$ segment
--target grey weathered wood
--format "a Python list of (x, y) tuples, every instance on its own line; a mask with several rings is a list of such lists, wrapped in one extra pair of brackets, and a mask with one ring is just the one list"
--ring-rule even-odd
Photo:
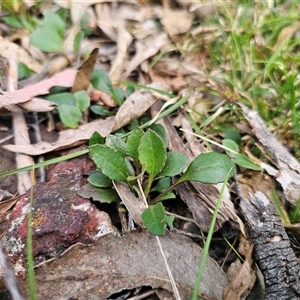
[(283, 226), (274, 204), (261, 192), (257, 192), (253, 195), (249, 194), (249, 198), (250, 202), (241, 199), (240, 208), (248, 228), (250, 237), (255, 246), (254, 253), (256, 261), (264, 277), (266, 291), (265, 300), (271, 300), (278, 299), (283, 300), (300, 299), (300, 265), (293, 251), (287, 234)]

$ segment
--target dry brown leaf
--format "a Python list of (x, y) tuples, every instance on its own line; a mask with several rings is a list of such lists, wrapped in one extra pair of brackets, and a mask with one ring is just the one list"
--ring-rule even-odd
[(297, 22), (294, 22), (290, 25), (283, 28), (279, 34), (275, 45), (273, 46), (272, 50), (275, 51), (279, 49), (279, 47), (283, 47), (283, 43), (287, 44), (294, 34), (296, 33), (300, 26), (300, 22), (299, 21), (295, 21)]
[(16, 145), (7, 145), (3, 146), (6, 150), (32, 155), (39, 155), (53, 151), (69, 148), (74, 146), (79, 145), (87, 141), (92, 135), (97, 130), (103, 137), (110, 133), (115, 120), (115, 118), (108, 118), (104, 120), (99, 120), (82, 125), (75, 129), (71, 129), (59, 132), (59, 136), (57, 141), (53, 143), (44, 142), (44, 141), (34, 144), (20, 147)]
[[(13, 152), (18, 152), (31, 155), (39, 155), (53, 151), (69, 148), (86, 142), (92, 135), (97, 130), (103, 137), (130, 123), (133, 120), (141, 116), (152, 104), (156, 102), (159, 96), (152, 92), (143, 90), (139, 90), (131, 95), (123, 104), (115, 117), (111, 117), (104, 120), (99, 120), (82, 125), (75, 129), (66, 130), (59, 133), (59, 139), (54, 143), (41, 142), (31, 145), (21, 146), (13, 145), (6, 145), (2, 147)], [(163, 85), (154, 83), (148, 86), (158, 89), (163, 90)]]
[[(157, 101), (159, 97), (156, 93), (142, 89), (142, 90), (132, 94), (124, 103), (120, 108), (116, 116), (116, 121), (112, 131), (118, 130), (126, 124), (128, 124), (133, 120), (139, 117)], [(153, 83), (147, 86), (153, 88), (160, 90), (165, 90), (165, 86), (159, 83)]]
[(121, 79), (121, 75), (124, 70), (124, 66), (126, 62), (126, 57), (128, 48), (131, 44), (133, 39), (132, 35), (127, 31), (125, 27), (124, 22), (120, 21), (117, 26), (117, 54), (112, 64), (109, 75), (112, 81)]
[(1, 36), (0, 37), (0, 52), (2, 57), (8, 59), (11, 53), (15, 52), (18, 53), (19, 57), (19, 61), (23, 63), (27, 66), (33, 71), (37, 73), (38, 73), (42, 70), (43, 66), (31, 57), (30, 56), (23, 48), (12, 42), (8, 39)]
[(108, 3), (100, 3), (96, 5), (95, 4), (95, 9), (97, 17), (97, 23), (100, 29), (108, 36), (111, 41), (117, 42), (117, 33), (114, 24), (115, 19), (121, 19), (121, 16), (118, 16), (114, 15), (114, 11), (112, 11), (112, 6)]
[(127, 78), (133, 70), (135, 70), (139, 65), (150, 57), (151, 57), (158, 53), (161, 49), (164, 46), (168, 43), (168, 39), (166, 33), (162, 32), (156, 35), (152, 35), (147, 37), (141, 41), (136, 41), (136, 53), (134, 57), (133, 57), (126, 68), (126, 71), (122, 78)]
[(102, 91), (94, 89), (93, 88), (90, 94), (90, 97), (91, 101), (95, 102), (95, 104), (102, 105), (109, 107), (115, 107), (117, 106), (116, 102), (111, 96), (107, 94)]
[(87, 90), (90, 84), (90, 81), (94, 67), (95, 64), (97, 60), (99, 52), (99, 48), (95, 48), (92, 52), (89, 57), (79, 68), (76, 75), (71, 91), (71, 93), (74, 93), (81, 90)]
[(0, 107), (8, 107), (13, 104), (23, 103), (30, 100), (36, 96), (40, 95), (49, 94), (49, 89), (54, 86), (58, 86), (71, 87), (73, 84), (76, 74), (76, 70), (69, 69), (57, 74), (50, 78), (42, 81), (38, 83), (24, 88), (10, 93), (6, 92), (0, 95)]
[(51, 111), (57, 107), (57, 104), (53, 102), (40, 98), (35, 98), (37, 97), (33, 98), (29, 101), (20, 104), (18, 105), (24, 109), (24, 110), (32, 112), (47, 112)]
[(172, 36), (183, 34), (189, 31), (191, 27), (193, 17), (185, 10), (174, 10), (167, 8), (165, 8), (163, 12), (164, 12), (161, 21), (169, 35)]
[(224, 295), (224, 300), (245, 300), (253, 286), (256, 278), (255, 274), (255, 270), (253, 268), (253, 261), (252, 256), (253, 248), (253, 244), (251, 245), (249, 241), (247, 244), (251, 246), (246, 250), (248, 250), (245, 254), (246, 257), (244, 261), (239, 270), (234, 278), (227, 287), (225, 287), (223, 295)]
[[(161, 288), (172, 292), (172, 288), (158, 247), (155, 236), (145, 231), (133, 231), (122, 237), (117, 237), (111, 234), (99, 238), (95, 245), (89, 246), (75, 245), (61, 257), (41, 265), (35, 269), (35, 283), (38, 299), (49, 299), (58, 300), (75, 298), (80, 300), (87, 299), (106, 299), (111, 295), (126, 289), (144, 286), (150, 286), (154, 288)], [(189, 238), (171, 233), (159, 238), (182, 298), (187, 299), (192, 293), (201, 255), (201, 248)], [(222, 289), (228, 284), (225, 273), (213, 259), (208, 258), (201, 286), (201, 296), (205, 299), (222, 300)], [(27, 295), (27, 281), (20, 281), (23, 293)]]
[(123, 183), (119, 182), (114, 182), (114, 186), (117, 192), (128, 211), (132, 217), (135, 223), (142, 228), (144, 228), (145, 227), (143, 222), (141, 218), (141, 214), (145, 211), (147, 207), (143, 201), (135, 196), (128, 186)]
[(2, 201), (0, 203), (0, 215), (6, 212), (17, 202), (19, 197), (15, 197), (13, 198), (8, 200)]

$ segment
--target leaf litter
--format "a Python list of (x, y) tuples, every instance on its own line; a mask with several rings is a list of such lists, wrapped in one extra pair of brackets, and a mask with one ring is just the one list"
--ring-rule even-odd
[[(201, 24), (202, 20), (221, 8), (212, 4), (203, 4), (177, 0), (180, 9), (171, 8), (165, 0), (162, 5), (145, 5), (144, 1), (124, 1), (120, 4), (101, 1), (89, 1), (81, 4), (73, 1), (62, 3), (58, 1), (58, 5), (69, 5), (74, 27), (64, 35), (69, 40), (64, 49), (68, 52), (73, 44), (84, 10), (89, 16), (91, 28), (97, 33), (94, 40), (85, 39), (81, 45), (92, 53), (89, 59), (76, 71), (72, 69), (60, 71), (76, 59), (74, 55), (67, 59), (60, 56), (61, 66), (53, 72), (55, 64), (42, 70), (42, 66), (35, 58), (54, 60), (39, 50), (23, 45), (24, 49), (6, 38), (1, 37), (2, 46), (20, 54), (20, 61), (42, 76), (17, 91), (1, 92), (0, 106), (9, 110), (13, 104), (27, 111), (51, 111), (56, 107), (53, 103), (39, 97), (49, 93), (51, 88), (58, 85), (77, 90), (91, 91), (90, 82), (93, 67), (107, 69), (114, 84), (119, 80), (132, 80), (165, 91), (180, 92), (185, 88), (204, 88), (204, 92), (194, 91), (188, 99), (193, 120), (200, 123), (203, 115), (210, 115), (213, 104), (220, 105), (218, 96), (205, 102), (205, 88), (219, 89), (221, 85), (214, 77), (220, 70), (212, 70), (211, 74), (205, 73), (203, 67), (207, 60), (206, 48), (193, 53), (190, 48), (201, 33), (203, 44), (207, 43), (221, 35), (218, 27)], [(142, 286), (173, 292), (153, 236), (143, 230), (133, 230), (127, 235), (120, 237), (109, 235), (102, 237), (92, 246), (75, 245), (60, 257), (36, 267), (36, 282), (38, 298), (67, 299), (74, 297), (81, 299), (102, 299)], [(238, 239), (240, 247), (245, 239), (247, 247), (238, 251), (246, 258), (231, 275), (225, 273), (212, 257), (208, 260), (201, 288), (201, 296), (206, 299), (245, 299), (254, 289), (254, 281), (261, 277), (253, 262), (252, 247), (247, 230), (241, 220), (231, 196), (236, 192), (227, 187), (214, 230), (217, 234), (223, 230), (228, 234), (227, 225), (235, 232), (242, 232)], [(72, 148), (86, 143), (96, 130), (104, 136), (117, 131), (144, 115), (150, 107), (153, 116), (161, 113), (161, 106), (156, 109), (160, 95), (151, 91), (142, 89), (133, 93), (116, 112), (115, 116), (79, 124), (78, 128), (59, 131), (56, 141), (43, 141), (26, 145), (4, 145), (3, 149), (34, 156)], [(261, 162), (262, 167), (280, 183), (288, 202), (294, 206), (299, 198), (299, 165), (270, 133), (262, 120), (247, 108), (242, 106), (243, 114), (252, 127), (254, 135), (272, 156), (275, 167)], [(168, 232), (161, 240), (182, 299), (191, 295), (201, 251), (197, 238), (193, 240)], [(209, 229), (211, 218), (220, 190), (218, 186), (192, 182), (187, 182), (175, 188), (177, 195), (185, 203), (184, 214), (192, 217), (197, 225), (196, 233), (198, 237)], [(160, 121), (167, 129), (171, 149), (186, 154), (190, 162), (200, 153), (208, 152), (209, 146), (185, 132), (180, 136), (173, 125), (192, 131), (192, 122), (177, 111), (177, 118), (165, 118)], [(145, 208), (142, 201), (122, 184), (114, 183), (120, 198), (138, 226), (142, 228), (141, 214)], [(296, 23), (281, 31), (273, 51), (285, 42), (283, 34), (287, 32), (289, 40), (300, 24)], [(268, 195), (270, 186), (266, 184), (258, 188)], [(25, 281), (20, 281), (24, 296), (28, 293)], [(12, 205), (8, 202), (2, 205), (2, 215)], [(247, 190), (253, 195), (257, 190), (257, 183)], [(193, 18), (201, 20), (200, 25), (193, 25)], [(8, 59), (8, 53), (4, 48), (2, 56)], [(190, 228), (191, 224), (183, 224), (183, 228)], [(211, 256), (218, 257), (217, 252), (212, 251)], [(170, 210), (177, 210), (172, 204)], [(262, 287), (259, 294), (265, 293)], [(162, 27), (157, 26), (158, 19)], [(100, 46), (100, 50), (91, 51)], [(23, 33), (22, 40), (27, 38)]]

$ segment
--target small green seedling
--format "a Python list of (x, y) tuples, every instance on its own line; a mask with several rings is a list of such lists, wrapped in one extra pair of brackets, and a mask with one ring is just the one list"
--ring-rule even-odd
[(56, 52), (63, 53), (64, 51), (63, 47), (65, 38), (65, 24), (63, 20), (56, 14), (50, 11), (45, 14), (45, 15), (43, 24), (36, 30), (30, 35), (30, 41), (32, 45), (40, 49), (45, 52)]
[(47, 96), (45, 98), (50, 101), (55, 102), (58, 106), (58, 111), (62, 122), (67, 126), (71, 128), (75, 128), (78, 124), (82, 117), (82, 113), (90, 106), (90, 98), (86, 91), (79, 91), (73, 94), (69, 93), (60, 93)]
[[(92, 137), (90, 143), (90, 155), (97, 167), (97, 173), (93, 174), (89, 177), (89, 183), (100, 189), (110, 189), (111, 180), (124, 182), (130, 186), (132, 190), (138, 192), (140, 196), (144, 194), (149, 206), (141, 215), (144, 224), (149, 231), (157, 235), (163, 235), (167, 225), (171, 226), (173, 221), (173, 217), (167, 216), (161, 202), (166, 199), (171, 199), (176, 196), (172, 192), (175, 186), (186, 181), (200, 181), (204, 183), (216, 184), (225, 181), (229, 173), (230, 178), (234, 173), (234, 164), (228, 156), (214, 152), (201, 154), (192, 161), (186, 169), (187, 157), (180, 152), (167, 151), (168, 144), (166, 131), (162, 125), (155, 125), (152, 129), (148, 129), (145, 133), (140, 127), (133, 130), (126, 140), (110, 135), (104, 139), (96, 132)], [(173, 184), (171, 178), (179, 175), (179, 179)], [(138, 181), (140, 182), (143, 190), (139, 192), (139, 186)], [(107, 202), (104, 198), (101, 202)]]

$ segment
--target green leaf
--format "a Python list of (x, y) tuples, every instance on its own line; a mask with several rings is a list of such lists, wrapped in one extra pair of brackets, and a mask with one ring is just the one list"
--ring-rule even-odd
[(63, 53), (63, 40), (57, 33), (43, 29), (38, 29), (30, 35), (30, 41), (32, 45), (36, 47), (45, 52), (58, 52)]
[(58, 109), (60, 117), (63, 123), (67, 126), (71, 128), (75, 128), (78, 124), (82, 117), (82, 115), (80, 111), (77, 107), (72, 106), (63, 104), (64, 105), (59, 106)]
[(165, 221), (169, 227), (173, 227), (173, 223), (175, 218), (174, 216), (165, 216)]
[(12, 27), (18, 28), (22, 28), (23, 26), (22, 22), (20, 21), (19, 17), (18, 17), (15, 15), (9, 15), (11, 16), (7, 16), (3, 18), (4, 22), (8, 25)]
[(151, 190), (151, 192), (157, 192), (161, 193), (171, 186), (171, 178), (169, 177), (163, 177), (165, 178), (161, 178), (157, 183)]
[(257, 171), (261, 171), (262, 169), (262, 168), (252, 162), (247, 156), (242, 154), (237, 154), (233, 160), (233, 162), (242, 167), (253, 170)]
[(102, 188), (105, 187), (111, 187), (112, 185), (112, 181), (105, 175), (101, 172), (96, 172), (92, 174), (88, 177), (88, 182), (94, 186)]
[(136, 180), (135, 174), (135, 170), (132, 165), (128, 158), (126, 156), (125, 158), (125, 163), (127, 168), (127, 172), (129, 175), (127, 178), (128, 181), (130, 179), (128, 179), (131, 175), (131, 177), (135, 177)]
[(99, 169), (108, 177), (112, 180), (121, 181), (126, 181), (127, 175), (126, 166), (124, 158), (120, 153), (105, 145), (94, 145), (90, 147), (90, 154), (93, 160)]
[(171, 199), (175, 199), (176, 197), (176, 196), (173, 192), (169, 192), (171, 193), (168, 193), (160, 197), (161, 196), (157, 197), (157, 200), (161, 202), (162, 201)]
[(224, 128), (223, 131), (225, 140), (226, 139), (232, 140), (238, 145), (242, 144), (241, 143), (241, 137), (236, 128)]
[[(232, 140), (228, 139), (224, 139), (222, 142), (222, 145), (234, 151), (235, 152), (239, 153), (239, 146)], [(225, 150), (226, 152), (229, 157), (234, 158), (236, 155), (236, 153), (234, 153), (226, 149)]]
[(122, 88), (120, 87), (116, 87), (113, 91), (113, 98), (116, 102), (119, 105), (117, 106), (121, 106), (123, 104), (124, 100), (124, 92)]
[(169, 144), (169, 140), (167, 132), (164, 126), (160, 124), (153, 124), (150, 126), (150, 130), (151, 129), (159, 135), (162, 139), (166, 148), (167, 148)]
[(18, 68), (18, 79), (20, 80), (28, 77), (33, 74), (35, 73), (30, 69), (23, 63), (19, 63)]
[(160, 172), (159, 176), (173, 176), (177, 175), (182, 172), (185, 167), (187, 164), (188, 158), (183, 154), (179, 152), (168, 152), (167, 155), (167, 159), (165, 165), (165, 166), (161, 172)]
[(162, 140), (159, 135), (150, 129), (141, 137), (140, 143), (138, 148), (139, 160), (144, 170), (146, 170), (150, 177), (154, 178), (163, 168), (165, 164), (167, 157), (166, 153), (166, 149)]
[(127, 139), (126, 146), (126, 154), (132, 158), (135, 162), (138, 162), (138, 147), (140, 143), (141, 138), (144, 134), (143, 130), (139, 128), (135, 128), (128, 137)]
[(74, 96), (76, 100), (76, 105), (79, 109), (82, 112), (86, 110), (90, 105), (90, 98), (87, 92), (83, 90), (81, 91), (79, 91), (75, 93), (74, 92)]
[(133, 92), (134, 94), (135, 89), (133, 88), (135, 87), (127, 86), (125, 93), (125, 98), (127, 99)]
[(50, 101), (55, 102), (58, 106), (65, 105), (76, 106), (76, 99), (73, 94), (64, 92), (65, 93), (60, 93), (49, 95), (48, 95), (44, 98)]
[(75, 54), (78, 55), (80, 54), (80, 49), (82, 41), (84, 37), (84, 33), (81, 29), (81, 31), (79, 31), (76, 35), (74, 39), (73, 47), (74, 51)]
[(93, 72), (91, 81), (94, 88), (95, 88), (102, 91), (111, 96), (113, 96), (113, 89), (111, 81), (106, 71), (102, 69), (95, 69)]
[(89, 146), (91, 146), (97, 144), (104, 144), (105, 142), (105, 138), (102, 136), (101, 135), (99, 132), (94, 132), (89, 141)]
[(147, 208), (141, 215), (142, 220), (147, 229), (153, 234), (156, 235), (160, 235), (158, 236), (164, 235), (166, 226), (165, 223), (165, 211), (163, 206), (160, 202), (156, 204)]
[(44, 23), (42, 27), (46, 30), (53, 33), (53, 34), (57, 34), (61, 39), (65, 39), (64, 38), (65, 25), (62, 19), (56, 14), (50, 11), (48, 11), (45, 15), (44, 19)]
[(119, 198), (119, 197), (116, 191), (110, 188), (98, 188), (88, 183), (87, 185), (82, 186), (78, 192), (78, 195), (84, 198), (90, 199), (91, 197), (94, 201), (98, 201), (102, 203), (111, 203), (116, 202)]
[(126, 153), (126, 149), (125, 151), (126, 146), (124, 141), (119, 137), (114, 135), (108, 135), (106, 138), (106, 143), (105, 141), (106, 146), (107, 146), (119, 152), (122, 156), (123, 157), (125, 157)]
[(231, 172), (229, 177), (233, 176), (234, 172), (234, 168), (235, 166), (233, 162), (229, 159), (227, 155), (221, 154), (214, 152), (207, 153), (201, 154), (194, 159), (189, 166), (186, 171), (179, 179), (176, 183), (180, 183), (184, 181), (199, 181), (205, 183), (216, 184), (222, 182), (226, 179), (227, 175), (231, 168), (232, 168)]
[(102, 116), (110, 116), (114, 114), (102, 106), (98, 105), (93, 105), (91, 106), (90, 107), (91, 111), (96, 114)]

